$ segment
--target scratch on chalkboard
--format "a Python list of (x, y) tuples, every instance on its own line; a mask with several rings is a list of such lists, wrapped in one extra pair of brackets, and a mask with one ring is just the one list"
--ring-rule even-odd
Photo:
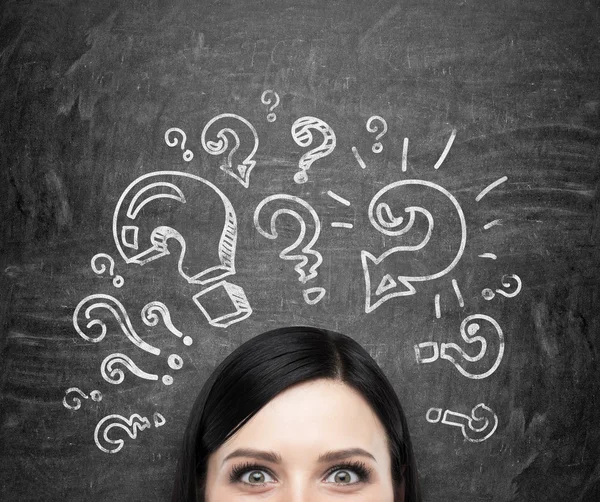
[(403, 4), (398, 4), (385, 11), (379, 18), (359, 39), (359, 52), (363, 52), (370, 38), (389, 22), (405, 8)]

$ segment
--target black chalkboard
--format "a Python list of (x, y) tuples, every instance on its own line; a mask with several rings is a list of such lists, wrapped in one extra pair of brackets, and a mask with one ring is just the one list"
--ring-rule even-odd
[[(2, 500), (168, 500), (177, 450), (193, 398), (216, 365), (238, 345), (265, 330), (289, 324), (314, 325), (345, 332), (363, 344), (391, 379), (408, 414), (426, 501), (600, 500), (600, 369), (600, 215), (599, 174), (600, 104), (600, 15), (596, 2), (580, 0), (475, 0), (201, 2), (197, 1), (6, 1), (0, 6), (0, 177), (0, 460)], [(489, 421), (482, 431), (470, 429), (482, 416)]]

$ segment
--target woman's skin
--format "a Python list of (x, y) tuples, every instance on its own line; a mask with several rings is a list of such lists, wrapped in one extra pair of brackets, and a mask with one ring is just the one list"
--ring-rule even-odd
[[(391, 473), (391, 460), (384, 428), (364, 398), (352, 388), (337, 381), (321, 379), (293, 386), (277, 396), (264, 407), (231, 438), (209, 457), (205, 497), (205, 502), (250, 502), (266, 500), (270, 502), (404, 502), (403, 483), (399, 488), (395, 499)], [(342, 466), (349, 462), (363, 464), (368, 473), (365, 480), (359, 468)], [(241, 468), (236, 479), (233, 469)]]

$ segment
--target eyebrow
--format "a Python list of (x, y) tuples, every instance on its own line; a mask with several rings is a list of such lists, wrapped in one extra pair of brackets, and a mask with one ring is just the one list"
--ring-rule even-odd
[[(277, 464), (281, 464), (282, 460), (279, 454), (272, 451), (265, 451), (248, 448), (241, 448), (235, 450), (224, 458), (223, 463), (232, 458), (241, 457), (250, 457)], [(377, 462), (374, 456), (364, 449), (357, 447), (333, 451), (329, 451), (318, 456), (318, 463), (325, 463), (342, 460), (354, 456), (361, 456), (369, 458)]]

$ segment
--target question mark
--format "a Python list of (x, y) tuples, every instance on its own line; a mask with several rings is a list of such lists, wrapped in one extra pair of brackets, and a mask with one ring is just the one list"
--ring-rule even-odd
[[(496, 293), (500, 294), (507, 298), (511, 298), (517, 296), (520, 292), (522, 288), (522, 282), (519, 276), (515, 274), (506, 275), (506, 274), (502, 276), (501, 285), (506, 288), (512, 287), (509, 281), (511, 279), (516, 282), (516, 286), (515, 290), (511, 292), (507, 292), (501, 289), (496, 289)], [(482, 296), (485, 300), (490, 301), (495, 297), (495, 293), (490, 288), (486, 288), (481, 292)]]
[[(464, 319), (460, 327), (461, 336), (467, 344), (480, 344), (480, 351), (473, 356), (468, 355), (459, 345), (452, 343), (424, 342), (414, 346), (417, 363), (422, 364), (432, 363), (440, 359), (444, 359), (450, 361), (463, 376), (472, 379), (483, 379), (494, 373), (498, 367), (503, 357), (505, 344), (502, 329), (496, 321), (489, 316), (481, 314), (474, 314)], [(473, 364), (483, 359), (486, 354), (488, 342), (485, 337), (477, 334), (482, 326), (476, 322), (470, 323), (477, 319), (484, 320), (492, 324), (494, 331), (492, 338), (498, 338), (498, 349), (492, 365), (485, 371), (475, 371), (479, 367)], [(425, 358), (422, 352), (430, 350), (434, 353), (430, 356)], [(483, 369), (487, 368), (488, 364)]]
[(106, 265), (102, 263), (98, 264), (98, 260), (104, 259), (108, 260), (109, 264), (109, 273), (110, 277), (114, 277), (112, 282), (115, 288), (120, 288), (124, 285), (124, 280), (122, 276), (118, 275), (114, 276), (115, 263), (112, 257), (105, 253), (99, 253), (92, 257), (91, 262), (91, 267), (94, 272), (98, 275), (102, 275), (106, 270)]
[[(127, 356), (121, 353), (114, 353), (107, 356), (101, 363), (101, 373), (103, 378), (109, 383), (117, 385), (123, 383), (125, 376), (124, 371), (120, 368), (115, 368), (114, 365), (122, 365), (132, 373), (137, 376), (143, 379), (153, 381), (158, 380), (158, 375), (145, 372), (141, 369)], [(183, 366), (183, 362), (180, 356), (174, 354), (169, 357), (168, 365), (173, 369), (178, 370)], [(174, 382), (171, 375), (163, 375), (162, 380), (163, 384), (170, 385)]]
[(276, 102), (271, 106), (267, 108), (271, 113), (268, 114), (267, 117), (268, 122), (274, 122), (277, 118), (276, 114), (272, 111), (279, 105), (280, 101), (279, 95), (275, 91), (271, 90), (265, 90), (262, 94), (261, 98), (261, 102), (265, 105), (271, 105), (272, 101), (272, 97), (266, 97), (270, 94), (274, 96)]
[(426, 420), (430, 423), (442, 423), (448, 425), (455, 426), (460, 428), (465, 439), (470, 442), (477, 443), (484, 441), (493, 435), (497, 428), (498, 424), (498, 418), (494, 411), (483, 403), (478, 403), (471, 411), (471, 416), (449, 410), (443, 412), (442, 408), (430, 408), (426, 414)]
[[(211, 155), (220, 155), (226, 152), (229, 146), (229, 142), (228, 135), (233, 138), (234, 144), (227, 157), (227, 161), (220, 166), (220, 169), (236, 179), (246, 188), (248, 188), (250, 174), (257, 162), (252, 159), (258, 148), (259, 142), (258, 135), (253, 125), (247, 120), (239, 115), (228, 113), (223, 113), (212, 118), (205, 126), (201, 135), (201, 141), (204, 149)], [(216, 135), (217, 141), (207, 140), (206, 136), (209, 129), (216, 123), (225, 119), (234, 119), (240, 122), (249, 129), (253, 136), (254, 140), (254, 144), (252, 149), (248, 156), (239, 164), (234, 169), (233, 156), (241, 145), (238, 133), (229, 127), (222, 128)]]
[[(109, 437), (109, 432), (114, 428), (121, 429), (125, 431), (131, 439), (136, 439), (138, 432), (151, 427), (151, 422), (147, 417), (143, 417), (134, 412), (128, 419), (120, 415), (116, 414), (107, 415), (100, 420), (96, 426), (94, 433), (94, 439), (96, 444), (100, 450), (106, 453), (116, 453), (122, 449), (124, 445), (124, 439), (119, 439), (114, 440)], [(160, 425), (155, 425), (158, 427), (164, 424), (166, 419), (159, 414), (154, 414), (155, 423), (158, 421)], [(101, 443), (101, 438), (109, 447), (104, 447)], [(162, 423), (156, 419), (160, 416)]]
[(76, 404), (72, 405), (67, 402), (67, 398), (69, 394), (74, 393), (85, 399), (91, 398), (94, 402), (100, 402), (102, 399), (102, 394), (99, 390), (95, 390), (91, 391), (89, 396), (87, 395), (77, 387), (71, 387), (65, 391), (65, 395), (63, 399), (63, 405), (68, 409), (74, 410), (78, 410), (81, 406), (81, 400), (79, 397), (73, 396), (72, 401)]
[(291, 133), (293, 138), (297, 145), (302, 147), (306, 147), (312, 144), (314, 139), (311, 130), (315, 130), (323, 135), (323, 141), (320, 145), (304, 154), (299, 161), (299, 165), (300, 171), (294, 175), (294, 181), (299, 184), (303, 184), (308, 180), (307, 171), (315, 161), (328, 155), (336, 148), (336, 135), (330, 126), (325, 122), (318, 118), (310, 116), (306, 116), (298, 119), (292, 124)]
[(372, 123), (375, 121), (379, 121), (383, 129), (375, 138), (377, 142), (373, 144), (372, 149), (373, 153), (377, 154), (382, 152), (383, 148), (382, 143), (378, 141), (387, 133), (388, 127), (386, 122), (381, 116), (375, 115), (369, 118), (366, 124), (366, 128), (369, 132), (374, 133), (378, 132), (380, 128), (378, 125)]
[[(258, 204), (254, 213), (254, 225), (260, 234), (269, 239), (274, 240), (278, 238), (277, 227), (277, 220), (280, 215), (286, 214), (294, 218), (300, 224), (300, 232), (295, 242), (280, 252), (279, 257), (284, 260), (298, 261), (294, 268), (298, 274), (300, 283), (305, 284), (318, 276), (318, 268), (323, 260), (322, 255), (313, 248), (320, 235), (321, 223), (317, 213), (312, 206), (302, 199), (288, 194), (275, 194), (266, 198)], [(313, 305), (319, 302), (327, 291), (322, 286), (304, 289), (303, 295), (307, 304)], [(261, 214), (264, 209), (270, 216), (270, 222), (266, 230), (261, 223)], [(307, 234), (307, 221), (311, 223), (314, 229), (311, 236)], [(305, 271), (310, 260), (314, 262)], [(265, 210), (265, 206), (269, 206), (269, 211)], [(289, 207), (295, 205), (295, 210)], [(275, 211), (273, 207), (279, 207)]]
[(185, 149), (185, 144), (187, 140), (187, 137), (184, 131), (179, 128), (174, 127), (169, 129), (165, 132), (164, 139), (168, 146), (173, 147), (178, 145), (179, 141), (176, 136), (168, 137), (173, 133), (178, 133), (182, 136), (181, 145), (181, 150), (184, 150), (183, 158), (186, 162), (190, 162), (193, 158), (194, 155), (192, 151), (188, 149)]
[(89, 329), (96, 325), (100, 326), (101, 331), (98, 336), (88, 336), (79, 325), (79, 313), (85, 306), (84, 315), (89, 320), (93, 311), (97, 309), (106, 309), (113, 315), (123, 332), (132, 343), (143, 350), (157, 356), (160, 355), (160, 349), (154, 347), (141, 339), (134, 329), (127, 313), (123, 305), (116, 299), (110, 295), (100, 294), (86, 296), (77, 306), (73, 315), (73, 324), (77, 332), (84, 340), (95, 343), (101, 342), (107, 333), (107, 328), (105, 322), (100, 317), (90, 320), (85, 327)]
[(190, 346), (193, 342), (192, 338), (188, 336), (183, 337), (182, 332), (175, 327), (172, 322), (169, 311), (165, 304), (158, 301), (153, 301), (144, 306), (141, 312), (141, 316), (144, 323), (149, 326), (156, 326), (159, 321), (159, 314), (162, 319), (164, 324), (171, 333), (180, 338), (183, 338), (183, 342), (186, 346)]

